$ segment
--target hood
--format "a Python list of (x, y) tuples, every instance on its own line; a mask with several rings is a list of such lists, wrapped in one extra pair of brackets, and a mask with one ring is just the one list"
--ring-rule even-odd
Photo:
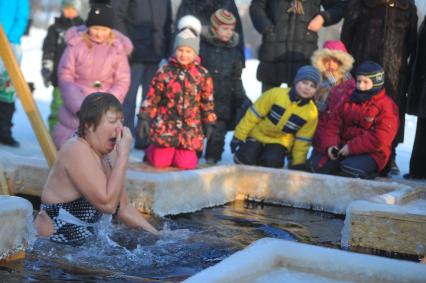
[(58, 24), (68, 26), (66, 25), (73, 26), (81, 25), (84, 23), (83, 19), (79, 16), (76, 17), (72, 19), (68, 18), (63, 17), (65, 16), (61, 16), (59, 17), (55, 17), (55, 24)]
[[(129, 38), (124, 35), (118, 31), (113, 29), (113, 39), (112, 46), (116, 47), (118, 52), (122, 52), (126, 54), (126, 55), (130, 55), (133, 50), (133, 46)], [(83, 41), (83, 35), (87, 32), (88, 28), (84, 25), (73, 27), (68, 30), (65, 35), (65, 41), (69, 46), (73, 46)]]
[(320, 70), (321, 73), (325, 72), (325, 67), (323, 64), (322, 59), (326, 57), (333, 57), (340, 61), (342, 64), (340, 68), (341, 73), (344, 74), (348, 72), (352, 69), (354, 61), (354, 59), (350, 54), (343, 51), (338, 50), (334, 50), (326, 48), (322, 48), (315, 51), (311, 58), (311, 62), (313, 66)]
[(209, 43), (215, 46), (221, 46), (231, 48), (233, 48), (237, 46), (239, 42), (239, 34), (235, 32), (231, 38), (228, 42), (224, 42), (220, 41), (216, 38), (214, 34), (211, 30), (210, 26), (203, 26), (201, 34), (201, 37)]

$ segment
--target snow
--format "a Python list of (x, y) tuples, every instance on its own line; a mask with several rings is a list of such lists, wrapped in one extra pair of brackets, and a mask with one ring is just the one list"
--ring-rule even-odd
[(263, 238), (253, 243), (243, 250), (235, 253), (214, 266), (206, 269), (184, 281), (185, 283), (198, 282), (219, 282), (223, 283), (230, 282), (294, 282), (423, 282), (426, 275), (426, 266), (411, 262), (355, 253), (304, 244), (277, 239)]
[[(41, 68), (42, 44), (46, 31), (42, 29), (32, 28), (29, 36), (23, 38), (22, 42), (23, 52), (22, 69), (24, 76), (28, 82), (33, 82), (36, 88), (33, 95), (39, 108), (44, 121), (46, 121), (50, 111), (49, 107), (52, 96), (53, 87), (45, 88), (40, 72)], [(15, 138), (22, 144), (20, 150), (7, 148), (7, 149), (20, 155), (31, 156), (42, 156), (42, 152), (39, 146), (35, 135), (19, 99), (17, 99), (16, 107), (17, 109), (13, 119), (14, 126), (12, 130)], [(402, 174), (408, 172), (409, 163), (416, 127), (416, 116), (406, 115), (405, 141), (397, 147), (397, 162)], [(261, 84), (256, 79), (257, 60), (248, 60), (242, 76), (245, 89), (247, 94), (253, 102), (261, 95)], [(233, 164), (232, 157), (229, 146), (226, 146), (225, 151), (222, 157), (220, 164)], [(138, 150), (132, 150), (130, 161), (141, 161), (144, 152)], [(226, 138), (226, 144), (228, 145), (233, 136), (231, 131)], [(3, 145), (0, 149), (6, 149)], [(398, 179), (402, 176), (396, 176)]]
[(23, 198), (11, 196), (0, 196), (0, 260), (17, 252), (25, 249), (26, 246), (31, 244), (34, 239), (35, 231), (33, 231), (33, 225), (29, 225), (32, 221), (32, 216), (33, 208), (30, 202)]

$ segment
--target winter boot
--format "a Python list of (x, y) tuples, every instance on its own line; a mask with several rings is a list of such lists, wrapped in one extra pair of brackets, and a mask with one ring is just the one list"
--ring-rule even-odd
[(10, 103), (2, 102), (0, 100), (0, 143), (9, 146), (15, 147), (19, 147), (19, 143), (12, 137), (11, 129), (13, 125), (12, 123), (12, 119), (15, 108), (14, 102)]

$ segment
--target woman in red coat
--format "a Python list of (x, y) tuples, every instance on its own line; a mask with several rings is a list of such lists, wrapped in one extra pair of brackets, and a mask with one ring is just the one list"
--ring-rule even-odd
[(322, 153), (314, 150), (311, 158), (308, 162), (308, 168), (313, 172), (328, 174), (335, 174), (359, 178), (372, 179), (383, 169), (390, 157), (393, 140), (398, 130), (399, 124), (397, 106), (387, 94), (384, 88), (384, 72), (381, 66), (371, 61), (365, 61), (358, 68), (356, 72), (356, 88), (349, 99), (342, 104), (330, 120), (321, 138)]

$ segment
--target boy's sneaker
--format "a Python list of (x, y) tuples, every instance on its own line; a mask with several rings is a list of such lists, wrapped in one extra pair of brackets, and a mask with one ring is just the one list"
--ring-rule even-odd
[(0, 137), (0, 143), (8, 146), (14, 147), (18, 147), (20, 146), (19, 142), (15, 140), (12, 136), (2, 136), (4, 137)]
[(400, 170), (397, 165), (394, 159), (391, 164), (390, 174), (393, 175), (400, 175)]

